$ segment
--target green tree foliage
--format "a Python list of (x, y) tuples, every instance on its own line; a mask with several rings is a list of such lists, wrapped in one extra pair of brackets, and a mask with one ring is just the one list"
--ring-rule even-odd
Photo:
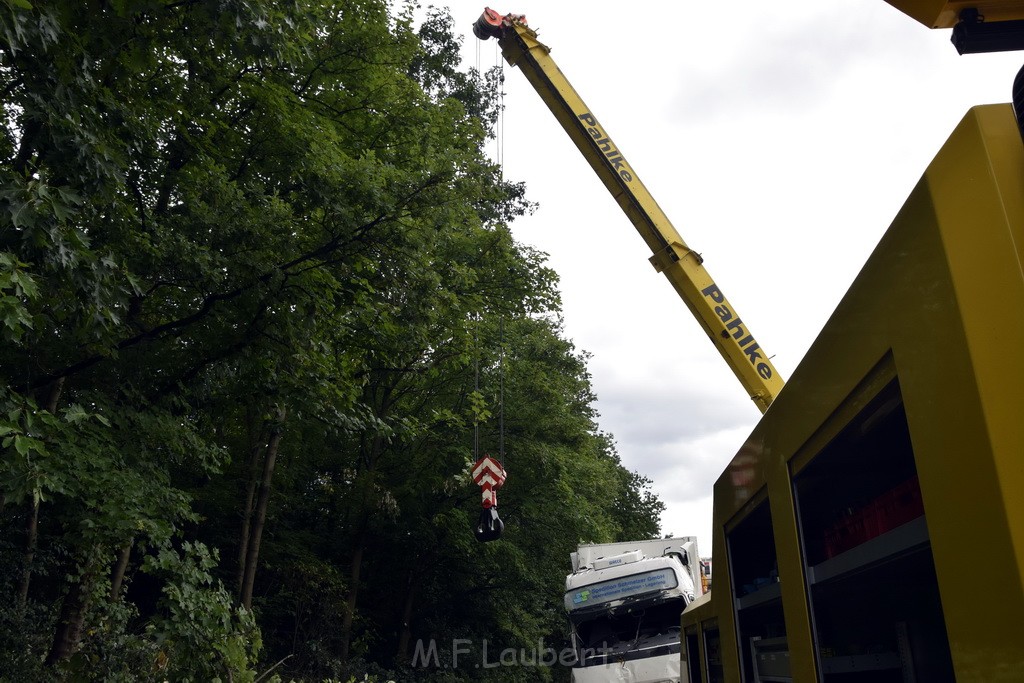
[[(0, 541), (0, 656), (14, 680), (253, 680), (262, 673), (313, 679), (377, 673), (386, 678), (440, 680), (438, 669), (411, 666), (415, 652), (431, 641), (448, 653), (459, 638), (503, 647), (563, 646), (560, 585), (574, 544), (655, 535), (661, 506), (642, 477), (621, 467), (610, 437), (599, 432), (584, 356), (564, 339), (558, 321), (557, 279), (538, 252), (514, 241), (506, 225), (530, 209), (521, 184), (506, 181), (482, 149), (498, 112), (497, 75), (458, 71), (459, 44), (450, 15), (433, 9), (418, 27), (411, 8), (376, 0), (7, 1), (0, 5)], [(508, 528), (501, 541), (479, 545), (470, 532), (481, 506), (468, 472), (475, 456), (502, 450), (511, 475), (499, 506)], [(563, 676), (557, 668), (501, 667), (487, 670), (490, 680), (535, 680)], [(450, 680), (479, 680), (479, 670), (448, 670)]]

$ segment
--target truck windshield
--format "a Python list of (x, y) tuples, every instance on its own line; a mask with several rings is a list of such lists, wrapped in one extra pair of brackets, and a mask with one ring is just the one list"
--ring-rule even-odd
[(571, 617), (577, 656), (576, 666), (581, 667), (598, 665), (616, 661), (630, 660), (678, 653), (680, 642), (680, 615), (686, 603), (682, 597), (644, 606), (638, 605), (620, 609), (587, 614), (585, 618)]

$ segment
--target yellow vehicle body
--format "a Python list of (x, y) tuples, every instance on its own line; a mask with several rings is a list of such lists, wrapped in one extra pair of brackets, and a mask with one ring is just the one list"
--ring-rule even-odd
[(940, 151), (779, 397), (719, 478), (714, 489), (713, 555), (718, 578), (712, 593), (682, 614), (684, 666), (692, 681), (952, 681), (985, 683), (1024, 680), (1024, 495), (1024, 422), (1019, 391), (1024, 381), (1024, 183), (1024, 149), (1010, 105), (989, 105), (971, 109)]
[(951, 28), (958, 22), (961, 12), (965, 9), (976, 9), (990, 22), (1024, 19), (1024, 0), (982, 0), (978, 1), (964, 0), (885, 0), (891, 5), (928, 27), (935, 28)]
[(703, 258), (686, 244), (606, 131), (551, 58), (549, 48), (537, 40), (537, 34), (515, 15), (501, 16), (488, 8), (478, 25), (494, 29), (488, 34), (477, 33), (479, 37), (492, 36), (498, 38), (505, 60), (523, 72), (652, 251), (651, 264), (665, 275), (719, 351), (759, 410), (764, 413), (784, 384), (784, 380), (703, 265)]

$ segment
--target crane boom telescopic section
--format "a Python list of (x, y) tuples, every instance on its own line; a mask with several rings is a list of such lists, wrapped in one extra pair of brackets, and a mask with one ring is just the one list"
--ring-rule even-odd
[(653, 252), (650, 262), (666, 276), (701, 325), (761, 412), (765, 412), (785, 383), (770, 360), (704, 267), (700, 255), (688, 247), (601, 125), (551, 58), (549, 48), (541, 43), (522, 15), (501, 15), (488, 7), (474, 26), (474, 33), (479, 39), (496, 38), (508, 63), (522, 71)]

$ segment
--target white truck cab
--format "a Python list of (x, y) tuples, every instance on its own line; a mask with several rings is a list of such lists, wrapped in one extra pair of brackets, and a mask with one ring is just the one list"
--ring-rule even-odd
[(631, 683), (659, 683), (680, 681), (680, 615), (683, 609), (701, 593), (700, 563), (695, 536), (644, 541), (580, 546), (571, 556), (573, 572), (567, 576), (564, 604), (569, 618), (576, 657), (571, 679), (577, 683), (624, 681)]

